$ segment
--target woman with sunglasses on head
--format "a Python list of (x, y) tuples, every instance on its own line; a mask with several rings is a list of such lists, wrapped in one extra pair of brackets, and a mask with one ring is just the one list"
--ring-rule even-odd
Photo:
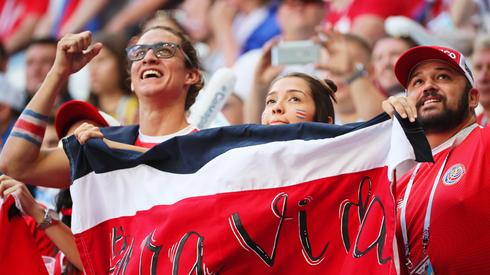
[[(139, 107), (139, 127), (133, 145), (151, 147), (174, 136), (187, 134), (197, 130), (186, 121), (186, 112), (193, 103), (203, 84), (203, 80), (197, 55), (190, 41), (181, 33), (165, 27), (155, 27), (144, 31), (136, 44), (127, 49), (128, 58), (130, 63), (130, 73), (132, 88), (138, 99)], [(47, 117), (50, 113), (57, 95), (69, 76), (82, 68), (100, 52), (103, 44), (97, 43), (90, 47), (92, 41), (90, 31), (77, 34), (69, 34), (62, 38), (58, 44), (55, 62), (43, 83), (18, 120), (0, 156), (0, 171), (19, 180), (37, 185), (62, 188), (68, 187), (70, 183), (70, 171), (69, 160), (62, 148), (48, 151), (40, 150), (40, 142), (44, 134)], [(81, 144), (94, 137), (103, 138), (102, 134), (96, 127), (89, 124), (83, 124), (77, 131), (84, 134), (78, 137)]]

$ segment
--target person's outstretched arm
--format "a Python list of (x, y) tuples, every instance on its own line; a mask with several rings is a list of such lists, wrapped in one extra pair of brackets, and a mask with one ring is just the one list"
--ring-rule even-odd
[[(351, 99), (357, 114), (358, 120), (369, 120), (382, 112), (381, 104), (385, 97), (374, 84), (374, 82), (369, 72), (369, 64), (363, 64), (353, 56), (358, 56), (359, 54), (353, 55), (352, 49), (357, 49), (349, 46), (349, 42), (344, 35), (332, 29), (324, 29), (321, 27), (317, 29), (319, 34), (315, 40), (321, 44), (327, 51), (329, 55), (328, 62), (318, 64), (318, 68), (327, 70), (345, 81), (342, 83), (336, 83), (340, 88), (340, 85), (348, 85)], [(353, 79), (352, 78), (357, 69), (356, 65), (367, 66), (364, 72)], [(326, 37), (326, 39), (321, 40), (320, 36)]]
[(35, 185), (42, 185), (52, 187), (65, 188), (69, 186), (70, 180), (70, 170), (68, 158), (62, 149), (41, 150), (40, 146), (45, 132), (48, 117), (52, 112), (56, 97), (71, 74), (78, 71), (90, 61), (94, 56), (98, 54), (102, 46), (99, 42), (89, 49), (91, 42), (91, 32), (83, 32), (78, 34), (70, 34), (63, 37), (58, 44), (55, 62), (40, 88), (26, 107), (16, 123), (0, 155), (0, 171), (22, 181)]
[(264, 45), (262, 49), (263, 53), (255, 69), (252, 87), (249, 96), (245, 101), (244, 106), (244, 115), (245, 123), (252, 123), (261, 124), (261, 116), (265, 106), (265, 101), (269, 87), (273, 79), (279, 75), (284, 68), (282, 65), (271, 65), (271, 49), (279, 43), (279, 38), (273, 38)]

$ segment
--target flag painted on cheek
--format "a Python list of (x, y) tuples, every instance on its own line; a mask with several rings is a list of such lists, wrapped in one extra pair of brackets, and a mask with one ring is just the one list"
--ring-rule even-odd
[[(385, 114), (365, 123), (340, 126), (320, 123), (301, 123), (275, 126), (245, 125), (204, 130), (190, 135), (178, 137), (156, 146), (144, 154), (109, 149), (101, 140), (91, 140), (81, 147), (73, 137), (63, 141), (71, 163), (73, 182), (71, 189), (74, 204), (72, 226), (87, 274), (118, 273), (134, 274), (154, 272), (164, 274), (396, 274), (396, 259), (393, 249), (395, 221), (393, 196), (390, 191), (389, 175), (402, 162), (416, 157), (420, 160), (430, 159), (430, 150), (422, 131), (411, 131), (408, 140), (397, 121), (391, 122)], [(132, 126), (103, 130), (106, 138), (131, 143), (139, 131)]]
[(303, 120), (304, 119), (306, 118), (306, 111), (301, 109), (296, 109), (296, 117)]

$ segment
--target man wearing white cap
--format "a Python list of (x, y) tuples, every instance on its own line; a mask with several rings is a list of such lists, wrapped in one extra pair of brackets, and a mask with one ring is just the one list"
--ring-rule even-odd
[(408, 117), (411, 121), (418, 120), (422, 125), (433, 152), (435, 162), (419, 164), (397, 182), (396, 197), (398, 202), (397, 233), (402, 274), (490, 274), (490, 208), (488, 204), (490, 195), (490, 129), (477, 126), (474, 108), (478, 105), (479, 93), (474, 87), (474, 79), (464, 57), (458, 52), (452, 49), (434, 46), (420, 46), (408, 50), (400, 57), (395, 66), (395, 75), (406, 91), (406, 97), (391, 97), (383, 103), (384, 110), (391, 114), (396, 111), (403, 117)]

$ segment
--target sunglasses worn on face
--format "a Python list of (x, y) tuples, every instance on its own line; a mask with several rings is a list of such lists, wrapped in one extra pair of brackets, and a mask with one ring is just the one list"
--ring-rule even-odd
[(126, 50), (128, 59), (131, 61), (138, 61), (143, 59), (150, 48), (156, 57), (162, 59), (166, 59), (170, 58), (174, 56), (178, 48), (180, 49), (185, 59), (189, 65), (193, 64), (189, 57), (187, 55), (181, 48), (178, 44), (170, 42), (161, 42), (149, 45), (143, 44), (137, 44), (127, 48)]

